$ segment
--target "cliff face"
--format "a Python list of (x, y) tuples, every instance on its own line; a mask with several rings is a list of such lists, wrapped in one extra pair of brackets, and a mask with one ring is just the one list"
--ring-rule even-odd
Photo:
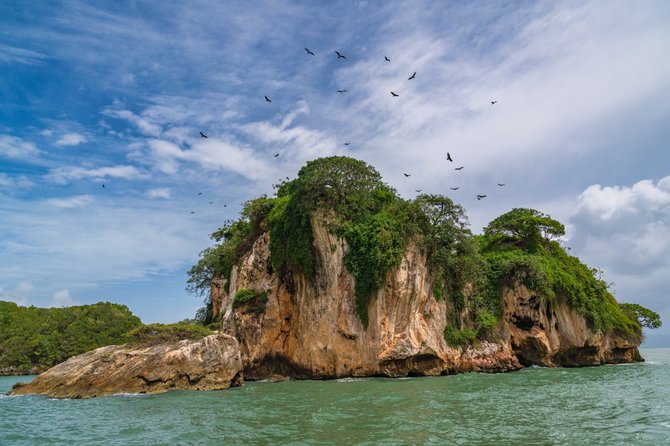
[[(637, 351), (638, 341), (589, 331), (583, 318), (563, 303), (537, 305), (539, 298), (522, 286), (504, 291), (504, 317), (494, 341), (479, 343), (477, 349), (452, 348), (444, 341), (443, 332), (451, 316), (446, 301), (436, 301), (430, 288), (431, 279), (424, 255), (415, 244), (409, 243), (399, 267), (392, 271), (369, 305), (369, 326), (365, 328), (356, 314), (355, 305), (354, 278), (345, 267), (346, 242), (328, 231), (324, 218), (311, 219), (315, 247), (319, 261), (314, 280), (309, 281), (301, 275), (293, 275), (289, 290), (271, 270), (268, 232), (264, 233), (255, 242), (251, 250), (232, 270), (228, 294), (220, 282), (212, 288), (213, 307), (223, 312), (223, 330), (239, 340), (245, 378), (262, 379), (278, 375), (300, 378), (327, 378), (347, 376), (374, 376), (435, 375), (468, 371), (505, 371), (518, 369), (523, 365), (584, 365), (641, 360)], [(243, 305), (233, 309), (232, 297), (242, 287), (268, 293), (268, 301), (264, 312), (260, 314), (247, 310)]]

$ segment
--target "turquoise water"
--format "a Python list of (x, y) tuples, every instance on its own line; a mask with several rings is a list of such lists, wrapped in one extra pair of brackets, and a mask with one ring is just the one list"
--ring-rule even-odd
[[(508, 374), (473, 374), (428, 378), (392, 379), (346, 379), (334, 381), (300, 381), (276, 383), (247, 383), (241, 388), (212, 392), (174, 392), (150, 396), (127, 395), (85, 400), (56, 400), (43, 397), (0, 397), (0, 445), (129, 445), (328, 444), (399, 445), (404, 444), (477, 445), (524, 444), (529, 445), (647, 445), (670, 444), (670, 349), (651, 349), (641, 351), (647, 363), (575, 369), (553, 369), (531, 368)], [(0, 394), (8, 391), (13, 383), (27, 377), (0, 377)]]

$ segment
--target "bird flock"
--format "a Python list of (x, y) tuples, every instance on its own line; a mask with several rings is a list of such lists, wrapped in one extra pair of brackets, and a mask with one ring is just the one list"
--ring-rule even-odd
[[(338, 50), (334, 50), (337, 60), (348, 60), (345, 54)], [(306, 55), (314, 57), (316, 53), (305, 46), (304, 50)], [(417, 72), (413, 72), (406, 80), (416, 80)], [(488, 196), (485, 194), (477, 194), (476, 196), (477, 200), (482, 200)], [(341, 95), (347, 93), (348, 89), (339, 89), (335, 92)], [(272, 99), (267, 95), (264, 95), (264, 99), (266, 103), (273, 103)], [(400, 94), (390, 90), (391, 97), (396, 98), (400, 97)], [(447, 151), (446, 159), (450, 162), (454, 162), (450, 153)], [(208, 136), (202, 131), (200, 131), (200, 138), (208, 138)], [(391, 63), (391, 59), (387, 56), (384, 56), (384, 62)], [(461, 171), (466, 166), (460, 166), (453, 169), (456, 171)], [(449, 187), (453, 191), (459, 190), (461, 186)], [(490, 102), (491, 106), (495, 105), (499, 102), (496, 100), (491, 100)], [(403, 172), (404, 178), (409, 178), (412, 174)], [(504, 187), (506, 183), (496, 183), (500, 187)], [(349, 146), (352, 142), (345, 142), (343, 146)], [(416, 193), (422, 192), (422, 189), (415, 189)], [(280, 156), (280, 153), (275, 153), (274, 156), (276, 158)], [(194, 210), (189, 213), (194, 214)], [(214, 203), (210, 201), (210, 205)], [(197, 194), (202, 196), (202, 193)]]

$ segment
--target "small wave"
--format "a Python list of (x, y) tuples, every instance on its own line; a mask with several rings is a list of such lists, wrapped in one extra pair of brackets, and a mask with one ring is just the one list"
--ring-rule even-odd
[(346, 383), (353, 382), (362, 381), (364, 380), (360, 378), (346, 377), (345, 378), (341, 378), (336, 380), (336, 382)]
[(120, 393), (116, 393), (110, 396), (118, 397), (129, 398), (141, 397), (145, 397), (149, 395), (145, 393), (134, 393), (122, 392)]
[(659, 424), (664, 427), (669, 428), (670, 428), (670, 421), (666, 421), (664, 422), (660, 422)]
[(645, 364), (652, 365), (663, 365), (663, 363), (659, 361), (645, 361)]

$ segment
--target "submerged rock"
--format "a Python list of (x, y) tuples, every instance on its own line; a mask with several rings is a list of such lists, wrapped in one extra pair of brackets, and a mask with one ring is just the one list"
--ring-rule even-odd
[(37, 394), (60, 398), (87, 398), (122, 393), (158, 393), (173, 389), (188, 390), (220, 390), (241, 384), (240, 372), (242, 364), (237, 340), (225, 334), (215, 334), (196, 341), (186, 340), (149, 346), (107, 346), (73, 357), (41, 374), (30, 383), (17, 383), (9, 394), (16, 395)]

